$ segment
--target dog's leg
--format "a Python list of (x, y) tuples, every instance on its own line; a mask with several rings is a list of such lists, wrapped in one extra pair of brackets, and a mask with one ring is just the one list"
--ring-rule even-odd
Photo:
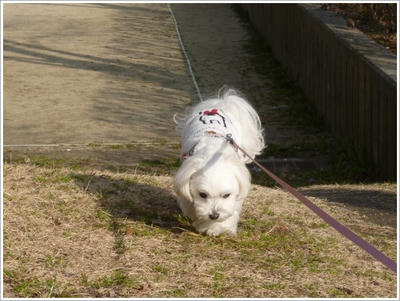
[(223, 231), (223, 232), (220, 233), (225, 233), (233, 236), (237, 234), (237, 227), (239, 220), (239, 212), (235, 212), (234, 214), (223, 222), (222, 222), (220, 226)]
[(184, 215), (188, 217), (192, 220), (195, 220), (196, 216), (195, 215), (194, 207), (192, 203), (186, 200), (179, 197), (177, 199), (178, 204)]
[(235, 235), (237, 234), (237, 227), (239, 219), (239, 213), (235, 212), (233, 215), (222, 222), (206, 221), (202, 221), (198, 220), (193, 223), (193, 225), (199, 233), (205, 233), (210, 236), (217, 236), (222, 234)]

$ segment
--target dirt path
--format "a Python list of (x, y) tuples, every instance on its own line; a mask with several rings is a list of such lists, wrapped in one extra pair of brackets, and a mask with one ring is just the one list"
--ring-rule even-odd
[(176, 39), (175, 29), (166, 5), (126, 4), (4, 4), (4, 111), (4, 141), (5, 145), (24, 144), (84, 143), (126, 143), (134, 141), (150, 141), (163, 138), (178, 140), (171, 121), (174, 113), (179, 111), (191, 100), (193, 91), (191, 80), (186, 71), (186, 66)]

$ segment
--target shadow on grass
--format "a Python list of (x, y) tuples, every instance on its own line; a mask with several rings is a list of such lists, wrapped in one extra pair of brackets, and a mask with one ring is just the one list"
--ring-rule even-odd
[[(149, 225), (168, 230), (169, 232), (179, 233), (186, 230), (193, 231), (188, 220), (182, 216), (174, 195), (167, 190), (157, 186), (157, 183), (151, 183), (152, 179), (145, 176), (140, 176), (127, 178), (114, 178), (102, 175), (93, 175), (81, 173), (75, 173), (71, 175), (77, 185), (83, 190), (90, 194), (94, 195), (100, 207), (99, 215), (103, 214), (111, 217), (111, 228), (116, 234), (118, 231), (118, 224), (121, 219), (140, 222)], [(135, 228), (130, 230), (134, 232)]]
[[(366, 219), (378, 225), (396, 228), (397, 222), (396, 211), (397, 213), (397, 197), (395, 192), (384, 189), (385, 184), (377, 182), (375, 186), (373, 181), (360, 182), (362, 181), (356, 177), (354, 179), (341, 175), (335, 176), (339, 172), (329, 170), (329, 166), (326, 170), (305, 170), (289, 168), (276, 170), (269, 169), (290, 185), (297, 189), (307, 197), (314, 197), (323, 200), (327, 204), (337, 204), (358, 213)], [(252, 168), (252, 183), (266, 187), (278, 187), (282, 189), (277, 182), (261, 171), (257, 172)], [(388, 183), (389, 187), (393, 187), (392, 183)]]
[(301, 192), (308, 196), (315, 197), (326, 200), (330, 203), (334, 203), (341, 204), (358, 212), (368, 220), (378, 225), (396, 228), (397, 226), (396, 210), (397, 210), (396, 194), (387, 191), (368, 189), (369, 190), (353, 188), (322, 188), (309, 188), (301, 189)]

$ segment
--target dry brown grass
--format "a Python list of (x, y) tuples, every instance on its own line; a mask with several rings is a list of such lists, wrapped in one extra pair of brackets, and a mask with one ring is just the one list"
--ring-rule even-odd
[[(383, 266), (330, 228), (295, 199), (280, 189), (254, 186), (245, 204), (237, 237), (211, 238), (194, 233), (188, 220), (181, 216), (172, 191), (172, 180), (170, 176), (157, 176), (96, 170), (91, 168), (43, 167), (30, 163), (4, 163), (4, 297), (280, 297), (396, 297), (396, 276)], [(396, 215), (391, 206), (396, 198), (396, 184), (338, 186), (330, 185), (308, 187), (303, 189), (316, 203), (384, 251), (392, 258), (396, 258), (396, 227), (388, 217)], [(340, 199), (346, 194), (363, 198), (370, 208), (377, 198), (389, 204), (383, 208), (371, 208), (384, 218), (373, 218), (355, 207), (344, 206)]]

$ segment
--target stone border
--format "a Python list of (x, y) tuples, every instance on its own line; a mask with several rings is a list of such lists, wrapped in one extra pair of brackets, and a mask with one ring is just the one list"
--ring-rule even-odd
[(307, 97), (314, 102), (317, 108), (323, 115), (327, 124), (335, 134), (345, 139), (350, 151), (355, 151), (361, 160), (368, 163), (376, 177), (382, 179), (396, 179), (397, 164), (397, 57), (355, 28), (349, 28), (344, 19), (329, 11), (322, 10), (319, 4), (242, 4), (255, 28), (261, 33), (277, 58), (287, 69), (289, 74), (298, 82)]

